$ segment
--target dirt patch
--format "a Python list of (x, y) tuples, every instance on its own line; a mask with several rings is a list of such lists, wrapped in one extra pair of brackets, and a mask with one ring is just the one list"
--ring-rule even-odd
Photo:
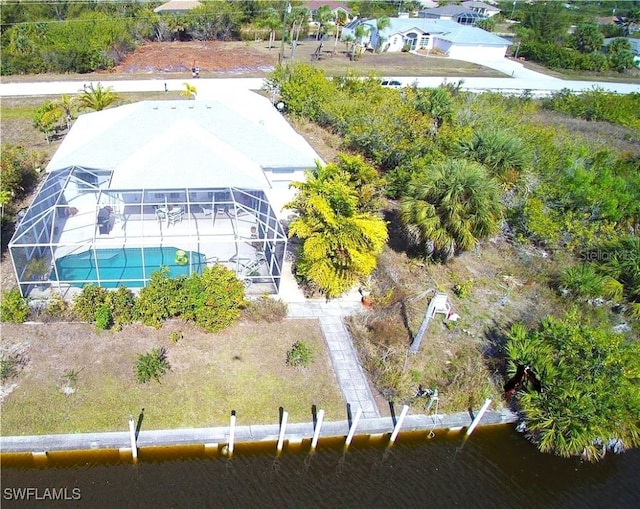
[(144, 44), (133, 53), (128, 55), (111, 73), (179, 73), (190, 72), (193, 67), (199, 66), (201, 77), (212, 73), (220, 73), (236, 76), (242, 76), (247, 74), (264, 73), (271, 71), (277, 62), (277, 53), (273, 54), (266, 53), (241, 42), (199, 41), (190, 42), (161, 42)]

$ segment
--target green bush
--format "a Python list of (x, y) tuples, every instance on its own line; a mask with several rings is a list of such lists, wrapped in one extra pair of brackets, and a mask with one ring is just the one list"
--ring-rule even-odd
[(2, 301), (0, 304), (0, 321), (4, 322), (19, 323), (24, 323), (28, 318), (30, 310), (26, 300), (20, 294), (19, 290), (14, 288), (14, 289), (9, 290), (2, 295)]
[(106, 302), (96, 309), (95, 316), (95, 325), (98, 330), (106, 330), (110, 328), (113, 324), (113, 320), (109, 304)]
[(94, 322), (96, 318), (96, 310), (100, 308), (103, 304), (107, 303), (109, 291), (103, 288), (92, 285), (88, 285), (83, 288), (81, 293), (74, 297), (73, 304), (73, 310), (81, 320), (88, 322)]
[(135, 312), (143, 324), (157, 328), (161, 327), (163, 321), (169, 318), (182, 314), (184, 310), (180, 305), (180, 297), (185, 278), (170, 278), (168, 268), (164, 267), (158, 271), (154, 272), (148, 285), (140, 291), (136, 304)]
[(19, 367), (20, 361), (17, 356), (5, 356), (4, 353), (1, 359), (0, 357), (0, 381), (5, 382), (8, 380), (17, 376), (19, 371)]
[(148, 353), (138, 355), (135, 367), (135, 375), (138, 383), (145, 383), (153, 379), (159, 382), (161, 377), (168, 371), (171, 369), (170, 363), (168, 362), (166, 349), (164, 347), (160, 348), (154, 348)]
[(460, 299), (464, 299), (470, 296), (473, 288), (473, 279), (468, 279), (467, 281), (454, 285), (453, 290), (456, 296), (460, 298)]
[(180, 297), (181, 301), (183, 319), (194, 321), (198, 325), (202, 327), (209, 332), (215, 332), (230, 326), (240, 318), (240, 311), (246, 304), (244, 297), (244, 284), (236, 278), (235, 272), (220, 265), (205, 268), (201, 276), (194, 274), (185, 281)]
[(136, 297), (129, 289), (120, 285), (116, 291), (109, 292), (109, 302), (114, 328), (118, 330), (121, 329), (122, 325), (133, 323), (136, 318)]
[(270, 323), (282, 321), (287, 316), (288, 308), (286, 303), (279, 299), (273, 299), (266, 295), (264, 295), (259, 298), (249, 302), (244, 312), (244, 316), (249, 320), (253, 322), (265, 321)]
[(287, 365), (294, 367), (308, 367), (312, 363), (314, 354), (313, 349), (304, 341), (300, 340), (295, 342), (287, 353), (286, 360)]

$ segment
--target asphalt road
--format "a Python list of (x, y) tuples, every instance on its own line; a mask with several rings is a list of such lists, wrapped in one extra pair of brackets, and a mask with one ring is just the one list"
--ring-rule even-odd
[[(640, 93), (640, 84), (563, 80), (525, 69), (519, 62), (506, 59), (495, 61), (473, 61), (476, 63), (499, 70), (505, 74), (505, 78), (498, 78), (394, 77), (404, 85), (415, 84), (419, 87), (433, 88), (445, 83), (456, 83), (462, 81), (461, 89), (473, 91), (501, 91), (505, 93), (520, 94), (529, 90), (533, 96), (545, 96), (563, 89), (579, 92), (596, 88), (621, 94)], [(264, 80), (260, 78), (195, 79), (166, 79), (152, 75), (149, 79), (139, 80), (114, 80), (102, 79), (101, 83), (107, 83), (116, 92), (134, 92), (165, 91), (179, 91), (184, 89), (184, 83), (188, 82), (196, 86), (198, 91), (197, 98), (201, 100), (217, 98), (221, 94), (231, 94), (238, 90), (256, 90), (262, 88)], [(48, 82), (13, 83), (0, 82), (0, 97), (31, 96), (40, 96), (78, 93), (91, 82), (67, 81), (53, 81)]]

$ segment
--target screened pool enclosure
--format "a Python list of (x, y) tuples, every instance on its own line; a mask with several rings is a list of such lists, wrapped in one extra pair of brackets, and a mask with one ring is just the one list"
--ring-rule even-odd
[(22, 294), (33, 296), (55, 291), (65, 296), (89, 284), (112, 288), (122, 285), (132, 289), (139, 289), (147, 284), (153, 272), (165, 266), (172, 277), (200, 273), (208, 266), (220, 264), (234, 271), (245, 284), (248, 294), (278, 293), (287, 241), (284, 231), (263, 191), (230, 187), (213, 188), (131, 189), (111, 189), (112, 171), (72, 166), (48, 174), (31, 205), (17, 227), (9, 246), (16, 277)]

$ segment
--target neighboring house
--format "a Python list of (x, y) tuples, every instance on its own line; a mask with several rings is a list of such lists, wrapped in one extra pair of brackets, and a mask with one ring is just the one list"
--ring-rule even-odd
[(328, 6), (335, 18), (341, 13), (346, 17), (347, 21), (351, 21), (353, 17), (352, 11), (345, 2), (313, 0), (304, 2), (303, 6), (309, 10), (312, 20), (315, 20), (315, 14), (320, 7), (324, 6)]
[(500, 9), (492, 5), (483, 2), (471, 1), (464, 1), (460, 4), (463, 6), (486, 17), (491, 17), (501, 12)]
[(429, 9), (425, 9), (418, 12), (418, 17), (421, 18), (433, 19), (448, 20), (464, 25), (474, 25), (479, 20), (486, 19), (486, 16), (467, 7), (459, 5), (453, 5), (449, 4), (442, 7), (438, 7)]
[(183, 14), (195, 8), (202, 7), (202, 3), (196, 0), (171, 0), (155, 8), (154, 12), (158, 14)]
[(88, 283), (113, 289), (121, 284), (133, 289), (146, 286), (154, 270), (167, 265), (172, 276), (200, 273), (206, 266), (219, 263), (232, 270), (258, 294), (279, 292), (287, 240), (281, 221), (287, 218), (282, 206), (294, 196), (288, 185), (295, 180), (304, 180), (304, 171), (313, 167), (321, 159), (265, 97), (249, 92), (215, 101), (143, 101), (80, 116), (48, 164), (46, 177), (8, 245), (21, 294), (55, 291), (71, 296)]
[(512, 42), (475, 27), (463, 26), (450, 20), (419, 18), (390, 18), (390, 26), (379, 33), (376, 28), (376, 20), (359, 20), (347, 26), (352, 34), (358, 24), (362, 24), (371, 32), (365, 43), (374, 48), (382, 38), (382, 51), (397, 52), (404, 49), (415, 50), (438, 50), (453, 58), (466, 57), (477, 55), (486, 60), (502, 59)]

